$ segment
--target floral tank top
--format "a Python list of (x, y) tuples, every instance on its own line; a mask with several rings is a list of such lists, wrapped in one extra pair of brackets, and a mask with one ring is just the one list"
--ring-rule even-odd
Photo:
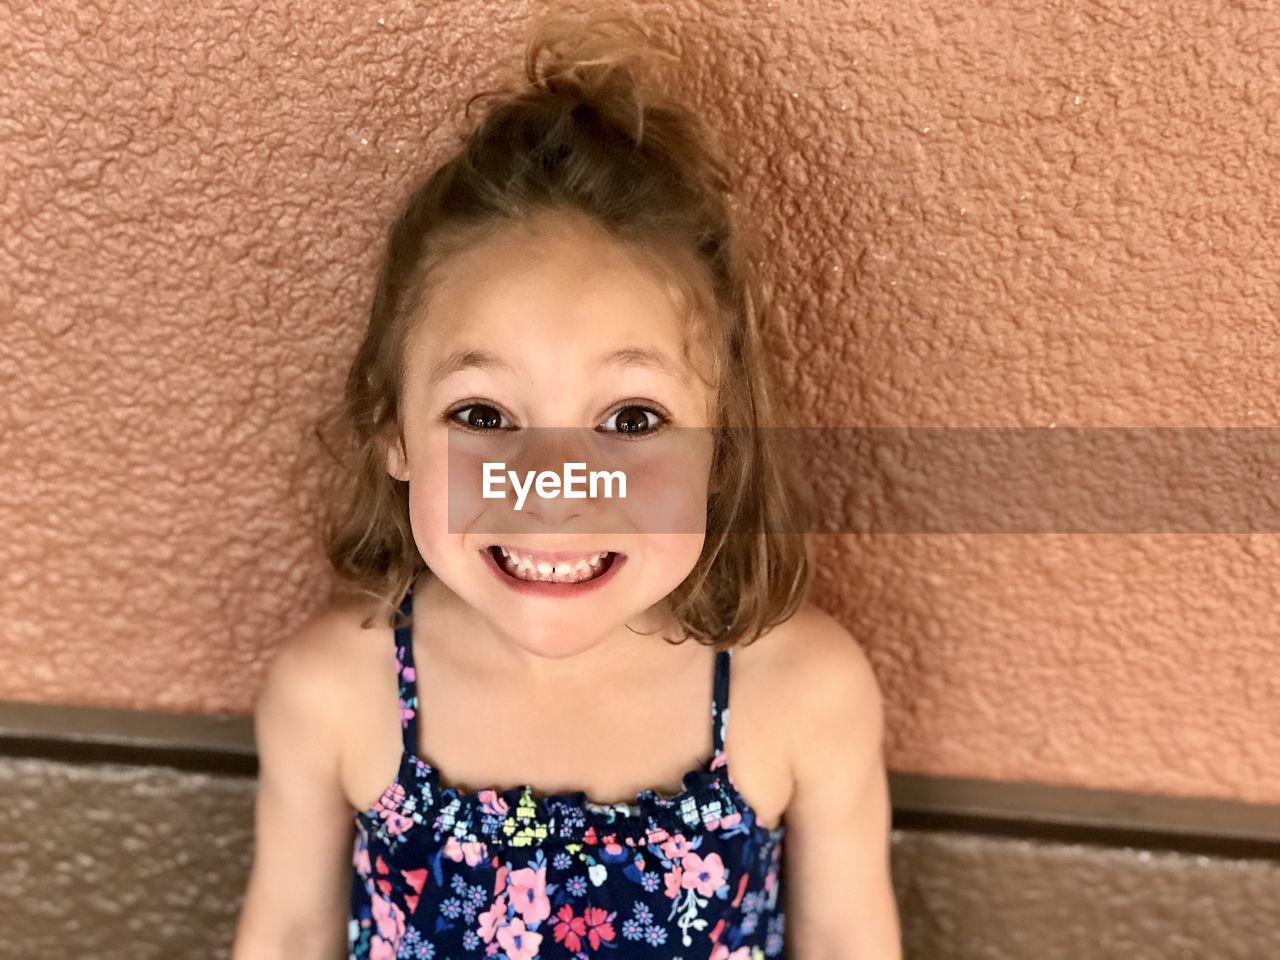
[[(785, 825), (766, 829), (730, 780), (725, 755), (731, 649), (717, 652), (711, 699), (713, 756), (683, 776), (682, 790), (670, 797), (645, 788), (629, 803), (595, 804), (582, 790), (541, 796), (529, 786), (468, 792), (441, 785), (437, 770), (417, 753), (418, 681), (408, 625), (395, 629), (403, 749), (398, 774), (372, 808), (356, 813), (348, 942), (348, 960), (463, 960), (470, 957), (515, 960), (606, 957), (616, 960), (756, 960), (782, 956), (784, 935), (781, 859)], [(412, 603), (411, 587), (400, 608), (407, 621)]]

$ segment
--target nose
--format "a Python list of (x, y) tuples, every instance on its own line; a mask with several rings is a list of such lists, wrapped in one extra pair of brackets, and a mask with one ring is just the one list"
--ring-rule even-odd
[(567, 463), (584, 463), (590, 472), (590, 448), (578, 428), (551, 428), (545, 425), (544, 428), (530, 428), (527, 432), (520, 468), (535, 471), (535, 475), (547, 474), (559, 478), (555, 485), (548, 480), (549, 495), (540, 495), (537, 483), (531, 489), (525, 504), (525, 512), (531, 520), (550, 527), (563, 526), (581, 517), (588, 500), (566, 497)]
[[(591, 438), (583, 435), (591, 432), (578, 428), (529, 428), (515, 469), (527, 476), (523, 471), (532, 470), (535, 476), (545, 473), (558, 478), (558, 483), (548, 482), (547, 486), (554, 489), (554, 495), (541, 496), (536, 482), (531, 488), (522, 511), (528, 519), (548, 528), (562, 528), (592, 515), (595, 509), (590, 498), (589, 474), (596, 467), (593, 463)], [(572, 485), (575, 496), (568, 496), (566, 486)], [(577, 464), (570, 475), (567, 464)]]

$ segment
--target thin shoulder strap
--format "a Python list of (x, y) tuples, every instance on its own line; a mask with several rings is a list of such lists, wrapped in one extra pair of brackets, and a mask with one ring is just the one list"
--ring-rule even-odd
[(394, 640), (396, 649), (399, 705), (403, 737), (403, 750), (406, 755), (416, 755), (418, 748), (417, 734), (419, 705), (417, 680), (412, 647), (412, 583), (410, 583), (400, 607), (402, 625), (396, 627)]
[(716, 657), (712, 704), (712, 726), (714, 755), (718, 756), (724, 753), (724, 745), (726, 736), (729, 710), (729, 687), (732, 647), (717, 652)]

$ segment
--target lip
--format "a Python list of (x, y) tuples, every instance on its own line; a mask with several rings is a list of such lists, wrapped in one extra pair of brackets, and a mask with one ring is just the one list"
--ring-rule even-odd
[[(487, 566), (501, 582), (514, 592), (528, 596), (568, 599), (579, 597), (595, 592), (609, 583), (628, 560), (624, 554), (614, 552), (609, 568), (598, 577), (579, 583), (558, 583), (547, 581), (524, 581), (511, 576), (503, 570), (494, 556), (492, 547), (485, 547), (480, 552)], [(570, 552), (537, 552), (538, 557), (567, 559), (584, 556), (582, 551)]]

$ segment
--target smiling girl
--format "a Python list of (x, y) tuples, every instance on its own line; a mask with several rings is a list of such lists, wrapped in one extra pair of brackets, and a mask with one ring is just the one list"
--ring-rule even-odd
[[(326, 533), (329, 558), (352, 595), (316, 614), (280, 645), (254, 706), (260, 763), (254, 862), (236, 936), (234, 960), (317, 958), (530, 958), (888, 960), (900, 957), (889, 853), (880, 692), (864, 653), (844, 629), (804, 599), (811, 576), (793, 488), (768, 435), (771, 408), (757, 335), (764, 313), (754, 266), (728, 200), (731, 177), (694, 112), (646, 83), (652, 47), (636, 25), (612, 16), (583, 24), (550, 17), (536, 25), (520, 79), (482, 95), (488, 109), (458, 150), (414, 192), (392, 226), (366, 333), (349, 374), (343, 409), (353, 438), (349, 486)], [(482, 494), (485, 469), (595, 458), (625, 466), (626, 497), (546, 497), (530, 489), (521, 505)]]

